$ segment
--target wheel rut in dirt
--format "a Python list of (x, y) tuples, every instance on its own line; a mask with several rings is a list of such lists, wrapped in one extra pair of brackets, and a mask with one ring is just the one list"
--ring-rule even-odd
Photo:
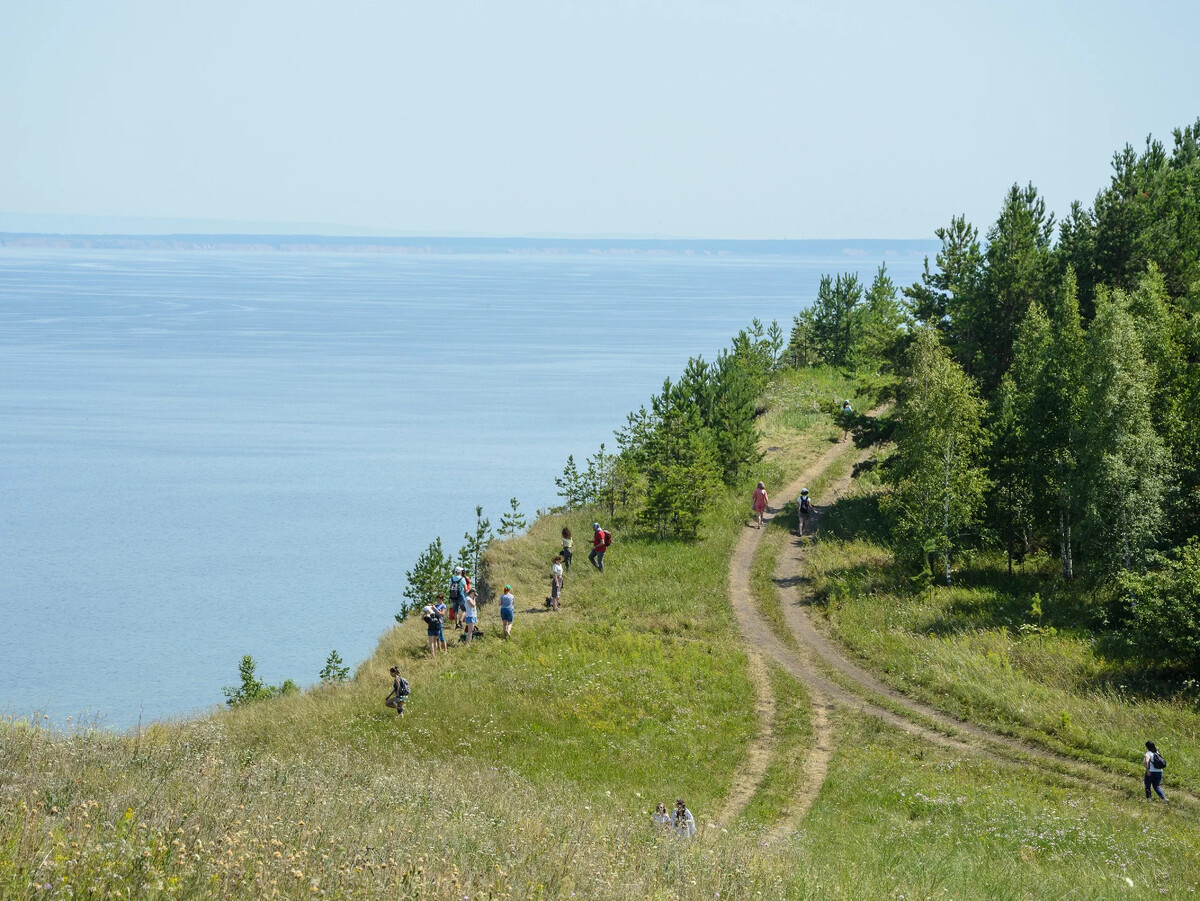
[[(805, 779), (787, 816), (770, 832), (773, 839), (787, 835), (804, 817), (820, 792), (835, 745), (828, 713), (837, 704), (871, 716), (903, 732), (949, 750), (981, 756), (1012, 765), (1032, 766), (1063, 781), (1129, 795), (1135, 792), (1130, 777), (961, 720), (895, 690), (855, 663), (817, 629), (809, 614), (810, 600), (803, 577), (806, 549), (803, 539), (792, 535), (778, 560), (774, 577), (793, 646), (780, 639), (755, 606), (751, 595), (750, 570), (763, 533), (750, 527), (744, 531), (735, 548), (729, 572), (729, 594), (735, 618), (747, 645), (772, 659), (805, 686), (811, 697), (816, 738), (803, 763)], [(835, 445), (810, 466), (779, 495), (788, 499), (853, 448)], [(830, 504), (848, 491), (852, 482), (849, 472), (830, 485), (815, 522)], [(741, 783), (739, 813), (754, 792)], [(1176, 790), (1175, 796), (1191, 806), (1198, 800), (1185, 790)], [(769, 749), (772, 738), (761, 728), (755, 742)], [(767, 512), (773, 518), (780, 508), (771, 506)], [(858, 453), (860, 461), (869, 454)]]

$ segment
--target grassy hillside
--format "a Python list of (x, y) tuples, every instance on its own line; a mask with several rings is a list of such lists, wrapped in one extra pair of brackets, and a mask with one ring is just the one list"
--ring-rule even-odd
[[(515, 588), (518, 613), (512, 642), (502, 642), (495, 606), (484, 607), (485, 641), (430, 659), (419, 620), (389, 629), (351, 682), (255, 704), (192, 722), (156, 724), (136, 735), (55, 735), (27, 723), (0, 722), (0, 898), (603, 898), (607, 899), (1139, 897), (1153, 892), (1183, 898), (1200, 882), (1200, 833), (1188, 811), (1130, 807), (1128, 799), (981, 759), (962, 759), (845, 709), (832, 716), (836, 739), (828, 778), (804, 819), (789, 820), (813, 733), (806, 692), (780, 669), (766, 669), (774, 710), (771, 736), (756, 735), (755, 688), (726, 594), (730, 553), (748, 518), (749, 489), (731, 493), (714, 509), (698, 544), (642, 539), (618, 520), (605, 574), (594, 573), (578, 551), (559, 615), (539, 612), (561, 526), (585, 536), (593, 514), (543, 517), (524, 535), (493, 546), (489, 571)], [(763, 423), (766, 460), (754, 476), (780, 486), (840, 437), (816, 403), (854, 392), (836, 374), (789, 374), (773, 389)], [(737, 820), (712, 825), (754, 741), (766, 742), (771, 754), (764, 778)], [(703, 831), (694, 843), (657, 835), (648, 827), (651, 808), (680, 794), (687, 799)], [(381, 705), (393, 662), (414, 685), (407, 715), (401, 720)], [(760, 564), (754, 580), (761, 595), (770, 593), (769, 569)], [(779, 527), (766, 530), (768, 553), (780, 553)], [(832, 550), (862, 539), (848, 535), (816, 545)], [(830, 557), (829, 579), (849, 560)], [(837, 599), (835, 616), (851, 604)]]

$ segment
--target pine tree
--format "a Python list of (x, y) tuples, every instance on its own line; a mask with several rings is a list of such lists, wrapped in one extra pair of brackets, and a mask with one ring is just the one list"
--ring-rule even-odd
[(901, 336), (904, 318), (899, 302), (897, 288), (887, 273), (886, 264), (881, 264), (867, 293), (861, 315), (860, 333), (856, 354), (859, 358), (878, 363), (891, 359)]
[(772, 371), (778, 369), (781, 363), (781, 359), (784, 346), (784, 337), (782, 328), (777, 320), (773, 319), (766, 333), (766, 346), (769, 351)]
[(607, 507), (610, 517), (615, 514), (616, 498), (614, 479), (615, 455), (606, 453), (606, 445), (602, 442), (597, 452), (587, 459), (587, 466), (582, 480), (586, 488), (586, 496), (589, 503), (601, 504)]
[(324, 684), (328, 684), (344, 682), (349, 678), (350, 669), (344, 662), (336, 650), (331, 650), (319, 675), (320, 681)]
[(561, 477), (556, 477), (557, 494), (563, 499), (565, 508), (569, 511), (577, 509), (586, 503), (586, 491), (583, 480), (572, 455), (569, 455)]
[(818, 357), (827, 364), (838, 366), (852, 365), (859, 332), (857, 307), (862, 299), (862, 287), (856, 274), (837, 274), (836, 279), (827, 275), (821, 277), (817, 297), (812, 307), (811, 328), (812, 340)]
[(816, 361), (816, 351), (813, 343), (812, 328), (812, 309), (809, 308), (794, 317), (788, 345), (783, 353), (783, 363), (797, 369), (808, 367)]
[(527, 527), (526, 518), (519, 510), (519, 501), (514, 497), (510, 499), (510, 510), (502, 514), (498, 534), (502, 537), (512, 536), (522, 531)]
[(664, 382), (663, 392), (652, 398), (651, 407), (640, 442), (632, 448), (635, 460), (646, 479), (645, 503), (638, 517), (640, 522), (658, 535), (693, 538), (698, 535), (704, 509), (719, 489), (720, 479), (709, 430), (704, 424), (696, 403), (683, 392), (676, 390), (669, 379)]
[(445, 553), (440, 537), (433, 541), (419, 556), (412, 569), (405, 572), (406, 583), (403, 593), (405, 600), (400, 610), (395, 616), (396, 622), (403, 622), (411, 611), (434, 602), (438, 593), (443, 591), (448, 584), (452, 574), (453, 560)]

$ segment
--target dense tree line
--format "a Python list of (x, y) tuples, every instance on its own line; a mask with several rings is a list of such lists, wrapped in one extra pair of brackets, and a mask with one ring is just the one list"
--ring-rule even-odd
[(692, 357), (678, 380), (667, 379), (648, 405), (627, 416), (626, 424), (617, 432), (617, 454), (607, 454), (604, 445), (580, 468), (572, 455), (556, 484), (566, 510), (597, 504), (612, 516), (619, 510), (630, 511), (637, 526), (655, 535), (691, 538), (698, 536), (705, 509), (724, 487), (737, 485), (760, 458), (755, 403), (784, 357), (784, 332), (775, 321), (766, 326), (756, 319), (748, 329), (743, 329), (712, 363)]
[(961, 215), (936, 232), (942, 247), (899, 303), (881, 273), (867, 293), (852, 275), (823, 280), (815, 305), (797, 318), (785, 356), (789, 363), (877, 364), (897, 371), (896, 452), (887, 471), (893, 490), (884, 503), (892, 512), (897, 556), (949, 582), (954, 558), (966, 547), (999, 547), (1012, 565), (1037, 550), (1054, 553), (1062, 579), (1101, 588), (1114, 597), (1110, 621), (1128, 637), (1130, 648), (1150, 660), (1200, 670), (1200, 448), (1200, 122), (1175, 132), (1172, 149), (1150, 139), (1141, 153), (1128, 146), (1113, 157), (1113, 177), (1088, 208), (1077, 202), (1060, 225), (1032, 185), (1011, 187), (985, 236)]

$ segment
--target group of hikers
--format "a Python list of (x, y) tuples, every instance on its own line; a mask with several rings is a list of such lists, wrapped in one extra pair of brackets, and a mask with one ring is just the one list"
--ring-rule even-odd
[[(448, 594), (439, 591), (431, 602), (422, 607), (421, 616), (426, 625), (430, 656), (449, 650), (445, 635), (446, 622), (459, 627), (459, 643), (469, 644), (483, 636), (479, 629), (479, 613), (480, 601), (477, 589), (472, 585), (471, 577), (462, 566), (456, 566), (449, 583)], [(570, 569), (573, 558), (574, 539), (570, 527), (563, 527), (561, 535), (561, 552), (552, 558), (550, 570), (550, 592), (545, 601), (545, 607), (555, 614), (560, 610), (566, 574)], [(612, 534), (596, 522), (593, 526), (592, 548), (588, 555), (589, 561), (597, 571), (603, 572), (605, 555), (612, 542)], [(384, 702), (402, 716), (410, 692), (409, 684), (394, 665), (389, 671), (394, 686)], [(511, 585), (506, 584), (499, 600), (499, 608), (503, 639), (510, 639), (515, 618), (515, 598)]]
[[(443, 594), (439, 592), (434, 601), (422, 608), (422, 618), (426, 623), (430, 654), (447, 650), (444, 622), (457, 623), (461, 629), (460, 642), (469, 643), (479, 637), (479, 598), (468, 574), (459, 565), (450, 580), (448, 605)], [(573, 561), (573, 537), (569, 527), (563, 527), (561, 535), (561, 552), (553, 557), (550, 570), (550, 593), (544, 605), (553, 613), (560, 610), (565, 577)], [(693, 837), (696, 833), (694, 818), (682, 799), (676, 799), (674, 813), (668, 812), (665, 803), (659, 803), (653, 815), (655, 826), (679, 836)], [(1163, 801), (1168, 801), (1161, 786), (1166, 762), (1152, 740), (1147, 742), (1143, 759), (1145, 800), (1150, 801), (1155, 795)], [(389, 671), (394, 684), (384, 703), (402, 716), (410, 692), (409, 683), (400, 674), (398, 667), (392, 666)], [(596, 571), (603, 572), (605, 555), (612, 542), (612, 535), (597, 522), (593, 526), (592, 549), (587, 556)], [(515, 615), (515, 600), (511, 586), (506, 584), (499, 605), (504, 639), (510, 638)], [(801, 537), (808, 531), (814, 508), (807, 488), (803, 488), (797, 499), (798, 533)], [(763, 481), (759, 481), (751, 498), (756, 528), (761, 528), (770, 501)], [(846, 400), (841, 411), (847, 420), (851, 414), (850, 403)]]
[[(798, 520), (798, 535), (803, 536), (808, 528), (810, 519), (813, 515), (814, 509), (807, 488), (803, 488), (797, 498)], [(756, 528), (761, 528), (764, 521), (764, 517), (768, 507), (769, 499), (764, 482), (759, 481), (752, 497), (752, 508), (754, 515), (754, 521)]]
[[(450, 580), (447, 596), (439, 591), (433, 600), (422, 608), (422, 620), (426, 623), (429, 650), (431, 655), (447, 650), (445, 623), (452, 623), (460, 629), (459, 642), (468, 644), (483, 636), (479, 629), (479, 614), (480, 600), (476, 588), (472, 586), (470, 575), (459, 565)], [(562, 552), (552, 557), (550, 571), (550, 591), (545, 601), (545, 607), (555, 613), (560, 610), (565, 578), (573, 560), (573, 537), (569, 526), (562, 529)], [(588, 559), (597, 571), (603, 572), (605, 554), (612, 541), (612, 534), (594, 522), (593, 546)], [(510, 639), (515, 618), (515, 599), (511, 585), (506, 584), (499, 600), (499, 608), (503, 638)]]

